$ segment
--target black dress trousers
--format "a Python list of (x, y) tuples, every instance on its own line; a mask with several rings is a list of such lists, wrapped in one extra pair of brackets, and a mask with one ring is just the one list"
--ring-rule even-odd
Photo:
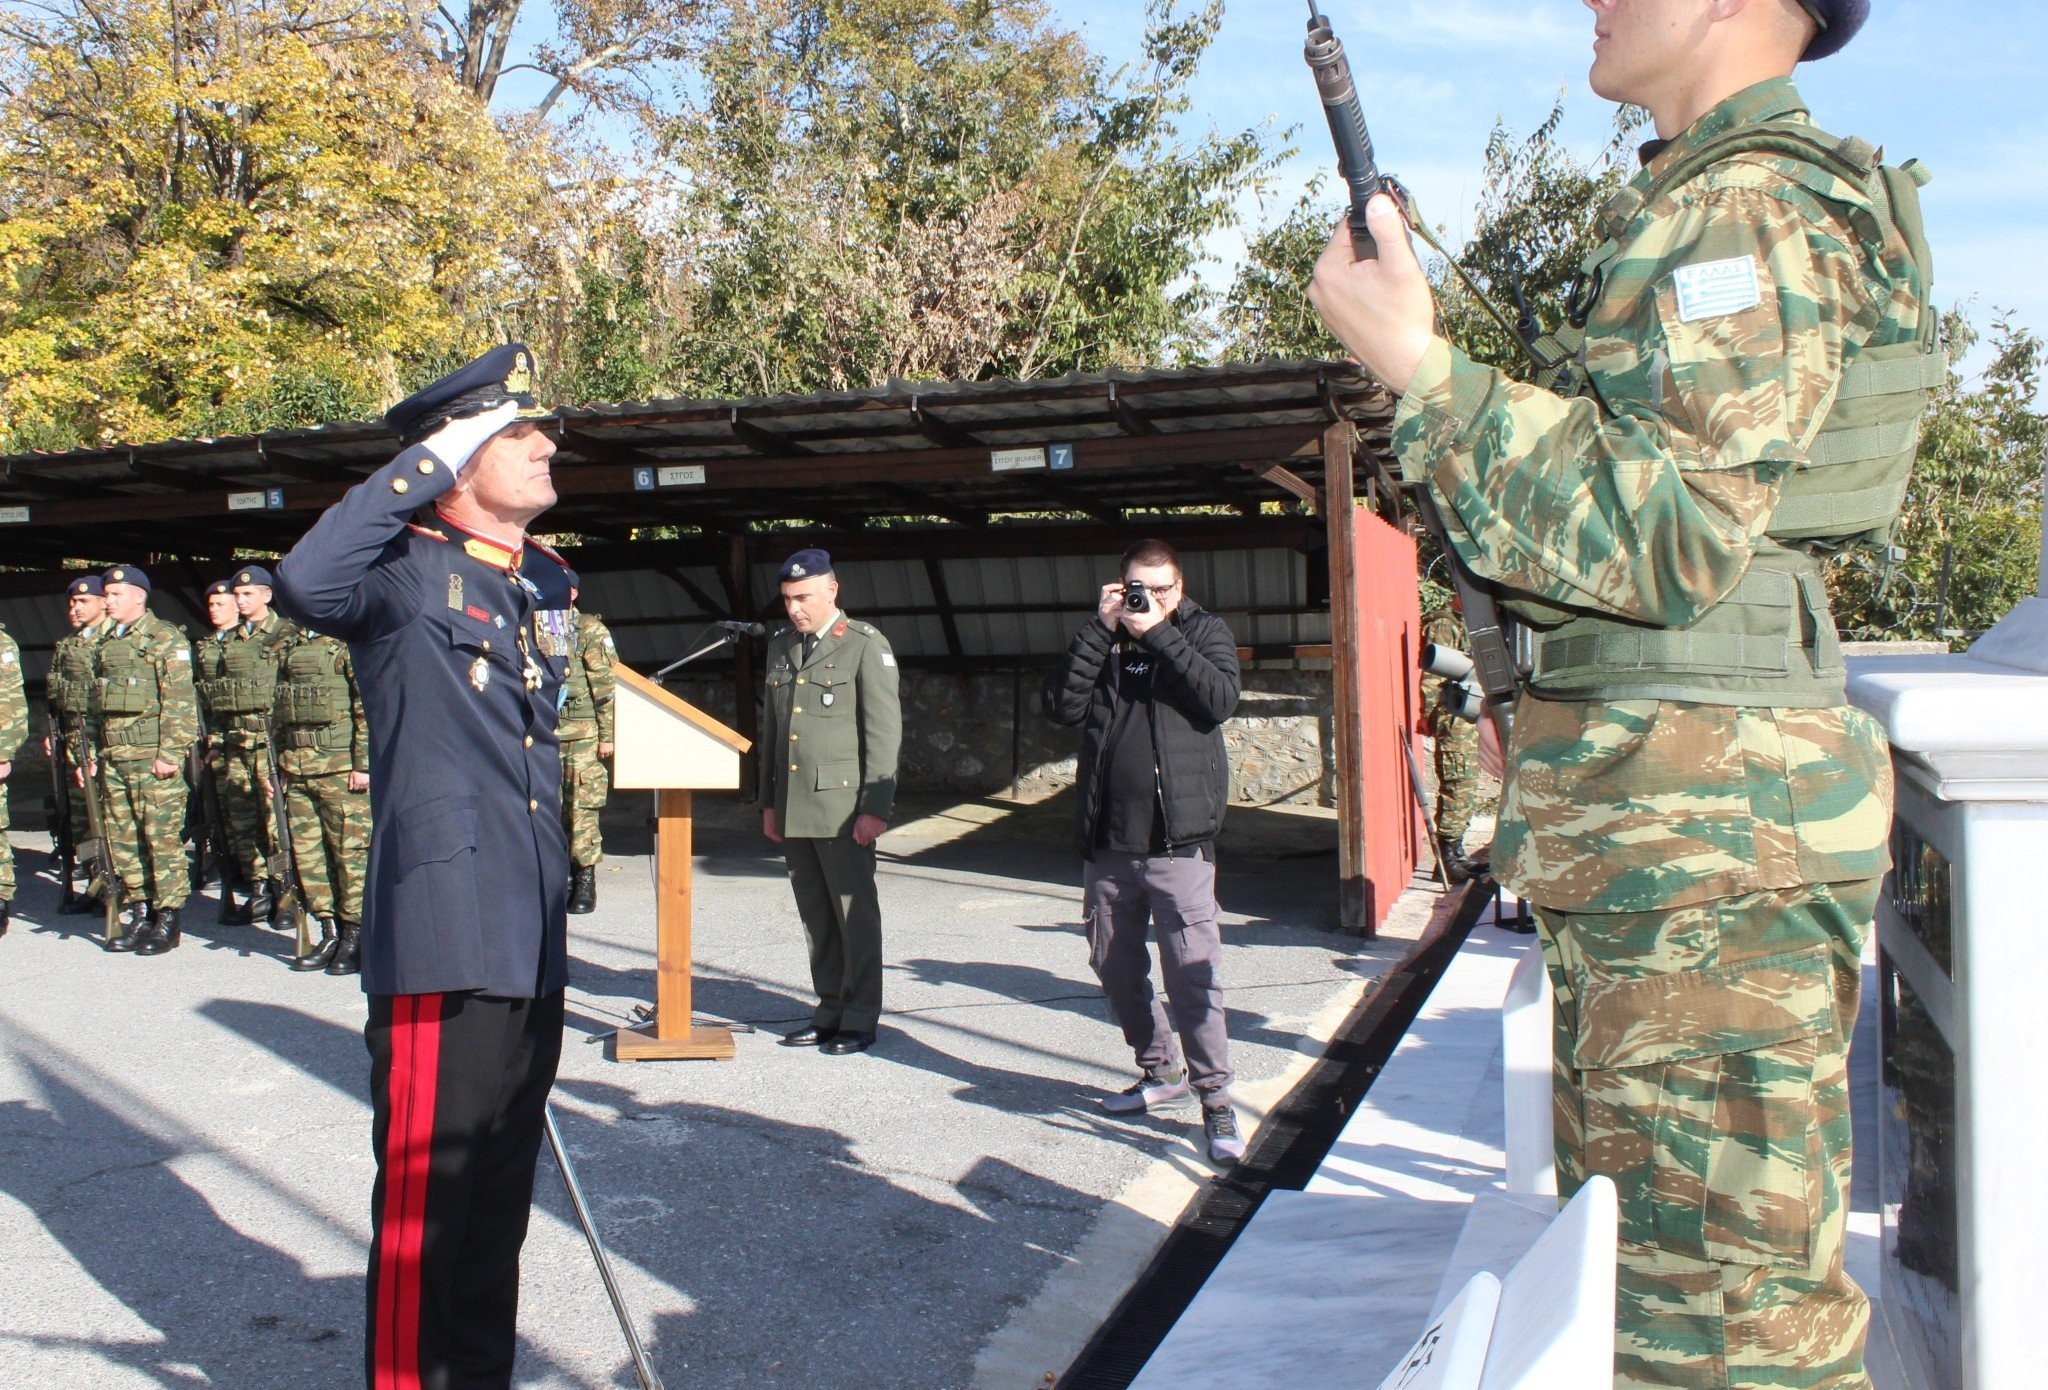
[(547, 1100), (561, 1051), (564, 995), (559, 991), (533, 999), (492, 997), (470, 992), (370, 996), (365, 1038), (372, 1062), (373, 1142), (377, 1160), (367, 1294), (366, 1377), (370, 1390), (500, 1390), (510, 1386), (515, 1358), (520, 1249), (526, 1232)]

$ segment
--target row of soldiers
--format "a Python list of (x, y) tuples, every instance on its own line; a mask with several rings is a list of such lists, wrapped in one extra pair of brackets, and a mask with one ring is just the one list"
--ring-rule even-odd
[[(209, 864), (220, 873), (222, 924), (270, 923), (301, 935), (294, 970), (356, 974), (370, 826), (370, 756), (360, 692), (345, 643), (294, 625), (272, 609), (272, 577), (253, 564), (205, 590), (211, 633), (192, 643), (178, 626), (150, 611), (151, 580), (138, 566), (120, 566), (72, 580), (66, 590), (71, 633), (55, 644), (47, 680), (51, 730), (44, 743), (58, 787), (53, 833), (66, 913), (108, 912), (105, 949), (154, 957), (180, 945), (185, 905)], [(599, 618), (578, 613), (559, 727), (564, 778), (562, 806), (574, 858), (569, 911), (593, 912), (601, 850), (599, 815), (608, 797), (615, 694), (613, 639)], [(29, 732), (18, 649), (0, 628), (0, 780)], [(0, 933), (15, 889), (4, 795), (0, 795)], [(98, 875), (82, 853), (89, 847), (103, 858)], [(197, 875), (184, 847), (189, 838), (197, 850)]]

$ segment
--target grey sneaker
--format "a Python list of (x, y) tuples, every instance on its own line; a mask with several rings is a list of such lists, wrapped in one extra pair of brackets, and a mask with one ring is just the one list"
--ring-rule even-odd
[(1185, 1097), (1189, 1091), (1185, 1068), (1166, 1074), (1147, 1073), (1134, 1085), (1119, 1093), (1103, 1097), (1100, 1102), (1103, 1109), (1112, 1113), (1142, 1113), (1152, 1107)]
[(1219, 1103), (1204, 1102), (1203, 1113), (1208, 1153), (1211, 1161), (1220, 1164), (1235, 1164), (1241, 1160), (1245, 1152), (1245, 1143), (1239, 1132), (1234, 1110), (1226, 1099)]

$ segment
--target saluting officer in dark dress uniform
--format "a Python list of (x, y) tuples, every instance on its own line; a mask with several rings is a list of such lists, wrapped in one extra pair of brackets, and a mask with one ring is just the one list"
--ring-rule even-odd
[(373, 822), (360, 946), (371, 1058), (375, 1179), (365, 1362), (371, 1388), (509, 1386), (514, 1361), (520, 1248), (526, 1233), (545, 1104), (560, 1057), (569, 858), (560, 813), (556, 721), (570, 600), (564, 563), (523, 532), (556, 499), (548, 468), (555, 445), (534, 426), (530, 354), (515, 343), (498, 349), (392, 408), (385, 419), (405, 450), (327, 511), (279, 567), (278, 603), (291, 619), (348, 642), (369, 727)]

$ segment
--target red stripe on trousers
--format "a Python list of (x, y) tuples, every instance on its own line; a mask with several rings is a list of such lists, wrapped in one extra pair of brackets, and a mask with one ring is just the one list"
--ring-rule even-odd
[(390, 1118), (385, 1150), (385, 1197), (380, 1234), (376, 1390), (417, 1390), (419, 1386), (419, 1334), (421, 1318), (421, 1260), (438, 1075), (442, 994), (396, 995), (393, 1001), (389, 1095)]

